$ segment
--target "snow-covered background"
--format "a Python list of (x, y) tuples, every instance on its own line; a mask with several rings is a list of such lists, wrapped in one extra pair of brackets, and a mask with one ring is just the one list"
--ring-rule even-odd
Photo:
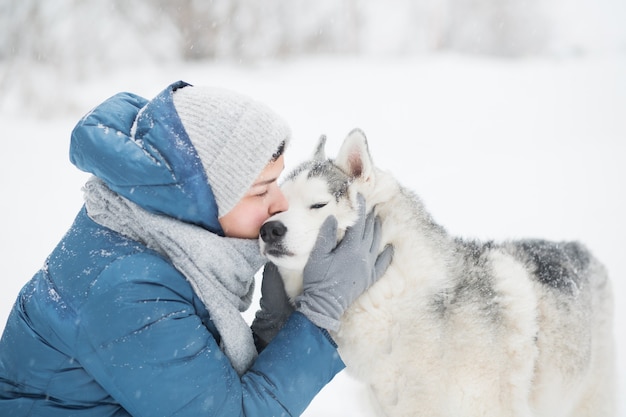
[[(206, 4), (238, 3), (236, 24), (199, 26), (181, 32), (182, 6), (173, 11), (166, 5), (197, 5), (201, 2), (136, 2), (132, 12), (124, 13), (122, 1), (68, 1), (0, 0), (0, 132), (3, 160), (0, 171), (3, 196), (0, 211), (0, 332), (16, 295), (66, 231), (82, 203), (81, 187), (87, 177), (68, 163), (69, 132), (84, 112), (118, 91), (131, 91), (150, 98), (175, 79), (239, 90), (271, 105), (291, 123), (295, 139), (287, 154), (287, 170), (310, 154), (320, 133), (328, 134), (330, 156), (350, 129), (358, 126), (366, 132), (375, 163), (389, 170), (420, 195), (436, 220), (454, 234), (482, 239), (537, 237), (556, 240), (575, 239), (586, 243), (607, 266), (614, 283), (616, 306), (617, 371), (623, 393), (626, 382), (626, 267), (623, 262), (626, 221), (626, 23), (626, 3), (621, 0), (554, 0), (522, 2), (534, 10), (508, 10), (507, 18), (489, 30), (490, 1), (390, 0), (384, 8), (372, 0), (302, 2), (267, 1), (270, 5), (291, 4), (287, 8), (258, 10), (244, 0)], [(305, 414), (309, 417), (357, 415), (365, 409), (357, 383), (342, 373), (315, 399)], [(297, 14), (292, 5), (314, 4), (315, 10)], [(207, 29), (220, 32), (211, 43), (202, 44)], [(626, 396), (620, 396), (621, 416), (626, 417)], [(473, 24), (458, 23), (464, 15)], [(161, 4), (157, 10), (147, 4)]]

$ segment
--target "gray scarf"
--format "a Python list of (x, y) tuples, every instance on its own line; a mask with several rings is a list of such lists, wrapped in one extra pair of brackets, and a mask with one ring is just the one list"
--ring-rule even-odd
[(254, 275), (266, 261), (260, 253), (257, 240), (220, 237), (198, 226), (182, 222), (170, 217), (151, 213), (109, 189), (102, 180), (92, 177), (85, 185), (85, 199), (88, 215), (96, 222), (143, 244), (159, 253), (167, 259), (184, 275), (206, 307), (221, 337), (221, 348), (230, 360), (233, 366), (241, 376), (256, 359), (256, 352), (250, 328), (241, 315), (250, 305), (254, 288)]

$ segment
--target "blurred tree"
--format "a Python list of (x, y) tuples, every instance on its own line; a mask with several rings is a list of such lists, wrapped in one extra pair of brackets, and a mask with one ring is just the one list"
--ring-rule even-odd
[(179, 60), (230, 59), (247, 61), (259, 59), (317, 53), (388, 54), (427, 53), (444, 49), (448, 50), (504, 56), (518, 56), (540, 53), (549, 42), (548, 22), (538, 0), (349, 0), (175, 0), (138, 0), (131, 2), (120, 0), (0, 0), (0, 59), (26, 60), (57, 66), (75, 76), (109, 68), (123, 62), (150, 61), (160, 63)]
[(524, 56), (545, 53), (549, 38), (547, 17), (542, 13), (537, 0), (449, 0), (449, 20), (447, 25), (444, 46), (447, 49), (468, 53), (501, 56)]
[[(17, 90), (19, 99), (27, 102), (37, 100), (37, 83), (53, 82), (61, 86), (86, 78), (93, 78), (119, 68), (140, 64), (159, 66), (178, 61), (207, 60), (227, 60), (242, 62), (315, 54), (395, 55), (418, 54), (447, 51), (505, 57), (519, 57), (549, 53), (584, 52), (584, 48), (592, 48), (602, 40), (600, 12), (591, 18), (589, 11), (619, 0), (578, 0), (575, 6), (564, 0), (216, 0), (0, 0), (0, 91)], [(577, 32), (575, 42), (569, 42), (567, 28), (580, 28), (581, 13), (573, 13), (576, 7), (583, 11), (586, 33)], [(565, 6), (570, 24), (563, 24)], [(622, 48), (626, 49), (626, 35), (621, 38)], [(612, 20), (623, 26), (619, 17)], [(593, 43), (584, 41), (595, 36)]]

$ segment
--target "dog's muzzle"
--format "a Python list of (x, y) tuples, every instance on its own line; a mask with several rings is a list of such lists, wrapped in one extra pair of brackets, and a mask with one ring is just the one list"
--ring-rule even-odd
[(271, 221), (264, 223), (260, 230), (260, 236), (263, 241), (267, 244), (274, 244), (282, 240), (285, 235), (287, 231), (287, 227), (283, 223), (279, 221)]

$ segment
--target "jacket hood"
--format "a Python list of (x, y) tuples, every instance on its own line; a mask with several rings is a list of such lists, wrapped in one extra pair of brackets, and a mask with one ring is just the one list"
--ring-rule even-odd
[(218, 208), (201, 161), (183, 126), (173, 103), (173, 92), (190, 84), (180, 81), (172, 84), (151, 100), (126, 92), (116, 94), (95, 108), (80, 120), (71, 133), (70, 160), (75, 166), (100, 178), (114, 191), (149, 211), (170, 216), (185, 222), (199, 225), (215, 233), (224, 235), (218, 220)]

